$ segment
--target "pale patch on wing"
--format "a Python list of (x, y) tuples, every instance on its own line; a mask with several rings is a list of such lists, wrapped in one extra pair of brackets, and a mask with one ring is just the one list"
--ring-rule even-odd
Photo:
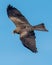
[(20, 36), (21, 37), (23, 37), (27, 35), (28, 33), (29, 32), (25, 31), (21, 33)]
[(30, 25), (20, 20), (19, 18), (15, 17), (10, 17), (10, 18), (16, 26), (28, 26)]
[(19, 19), (15, 17), (10, 17), (10, 18), (14, 23), (16, 26), (20, 26), (18, 25), (23, 24), (25, 23)]

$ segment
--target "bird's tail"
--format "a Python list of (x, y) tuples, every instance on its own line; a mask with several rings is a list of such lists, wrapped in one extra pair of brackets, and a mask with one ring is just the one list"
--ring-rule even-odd
[(45, 27), (44, 23), (41, 23), (41, 24), (34, 26), (33, 25), (33, 30), (42, 31), (47, 31), (48, 33), (48, 31)]

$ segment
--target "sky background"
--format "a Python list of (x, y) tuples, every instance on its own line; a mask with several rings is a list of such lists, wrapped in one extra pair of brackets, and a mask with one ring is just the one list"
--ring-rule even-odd
[[(0, 65), (52, 65), (52, 0), (0, 0)], [(36, 35), (36, 43), (38, 51), (38, 53), (34, 54), (36, 53), (33, 53), (29, 50), (23, 46), (19, 38), (19, 35), (15, 34), (15, 35), (11, 32), (16, 28), (12, 21), (8, 18), (7, 14), (6, 9), (9, 4), (10, 4), (20, 10), (25, 17), (27, 18), (30, 23), (30, 24), (35, 25), (42, 23), (44, 23), (46, 27), (49, 31), (50, 32), (45, 32), (35, 31)]]

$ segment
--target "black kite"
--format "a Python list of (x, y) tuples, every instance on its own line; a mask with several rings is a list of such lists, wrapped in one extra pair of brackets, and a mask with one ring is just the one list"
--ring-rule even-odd
[(43, 31), (48, 31), (45, 27), (44, 23), (42, 23), (38, 25), (34, 26), (30, 25), (30, 23), (28, 21), (22, 14), (19, 10), (14, 7), (13, 8), (10, 4), (7, 8), (7, 14), (9, 18), (13, 21), (16, 26), (16, 29), (12, 32), (19, 34), (20, 34), (20, 39), (25, 47), (31, 50), (31, 51), (36, 53), (37, 51), (36, 44), (36, 42), (35, 37), (36, 39), (35, 35), (34, 30)]

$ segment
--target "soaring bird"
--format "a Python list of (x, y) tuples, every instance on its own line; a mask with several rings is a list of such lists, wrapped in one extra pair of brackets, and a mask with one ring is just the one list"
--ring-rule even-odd
[(21, 40), (23, 45), (30, 50), (35, 53), (37, 52), (36, 44), (36, 40), (34, 39), (36, 39), (35, 35), (34, 30), (43, 31), (48, 31), (45, 27), (44, 23), (42, 23), (38, 25), (32, 26), (24, 16), (23, 14), (22, 16), (22, 14), (19, 10), (14, 7), (10, 5), (8, 5), (7, 8), (7, 14), (8, 16), (13, 22), (16, 26), (16, 29), (12, 32), (15, 33), (16, 33), (20, 35), (20, 40)]

